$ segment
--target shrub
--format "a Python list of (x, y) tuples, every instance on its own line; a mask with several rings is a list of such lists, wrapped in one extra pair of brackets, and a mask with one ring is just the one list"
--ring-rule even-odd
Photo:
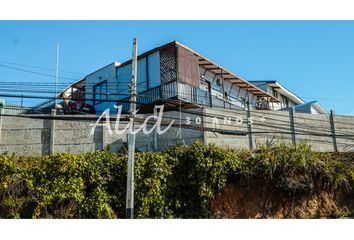
[(175, 164), (174, 173), (169, 182), (168, 193), (167, 197), (169, 201), (169, 207), (174, 213), (176, 217), (190, 218), (210, 217), (209, 203), (216, 195), (220, 193), (226, 184), (227, 176), (231, 171), (235, 171), (239, 166), (240, 162), (237, 156), (233, 151), (229, 151), (213, 145), (206, 146), (200, 143), (196, 143), (190, 147), (184, 146), (179, 146), (172, 149), (167, 152), (171, 158), (175, 159)]
[[(164, 152), (155, 152), (136, 153), (135, 164), (135, 218), (201, 218), (212, 217), (209, 203), (222, 192), (227, 182), (260, 183), (274, 188), (289, 195), (304, 196), (325, 190), (335, 191), (340, 190), (351, 192), (354, 186), (354, 154), (317, 153), (312, 151), (308, 145), (303, 144), (293, 145), (281, 144), (277, 146), (263, 146), (254, 151), (224, 149), (220, 147), (196, 143), (190, 146), (181, 145)], [(101, 151), (82, 154), (61, 153), (51, 157), (47, 156), (39, 157), (0, 156), (0, 218), (125, 218), (127, 155), (124, 149), (118, 153), (111, 153), (108, 148)]]

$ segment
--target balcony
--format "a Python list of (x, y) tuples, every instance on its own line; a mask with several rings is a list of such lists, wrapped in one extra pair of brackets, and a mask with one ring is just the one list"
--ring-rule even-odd
[[(190, 108), (203, 106), (216, 107), (226, 108), (231, 109), (239, 109), (244, 108), (244, 103), (235, 100), (227, 99), (227, 100), (220, 97), (214, 96), (206, 91), (188, 84), (176, 81), (172, 81), (157, 87), (138, 93), (137, 100), (137, 108), (142, 109), (147, 109), (151, 110), (154, 104), (166, 104), (167, 107), (174, 108), (179, 107), (180, 103), (184, 108)], [(118, 105), (122, 105), (122, 112), (128, 112), (130, 107), (129, 100), (131, 99), (128, 97), (118, 101)]]

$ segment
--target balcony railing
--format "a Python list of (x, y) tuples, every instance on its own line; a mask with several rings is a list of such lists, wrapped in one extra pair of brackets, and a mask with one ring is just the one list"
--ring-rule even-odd
[[(196, 87), (176, 81), (171, 81), (173, 82), (166, 83), (138, 94), (137, 101), (137, 107), (144, 105), (148, 105), (160, 101), (170, 99), (177, 99), (194, 104), (211, 106), (211, 97), (210, 93), (204, 91)], [(129, 110), (129, 97), (126, 97), (117, 103), (122, 105), (122, 111), (125, 112)]]
[[(218, 107), (232, 109), (239, 109), (245, 107), (238, 103), (234, 103), (230, 100), (226, 100), (216, 96), (211, 95), (210, 93), (206, 91), (188, 84), (183, 83), (181, 82), (173, 81), (139, 93), (138, 92), (137, 101), (137, 106), (138, 108), (144, 105), (149, 105), (161, 101), (169, 99), (176, 99), (193, 104), (198, 105), (214, 107)], [(126, 112), (130, 109), (129, 97), (128, 97), (118, 101), (118, 105), (122, 105), (122, 111)]]
[(6, 105), (4, 106), (0, 106), (0, 115), (19, 115), (28, 113), (29, 108), (25, 107), (16, 106)]

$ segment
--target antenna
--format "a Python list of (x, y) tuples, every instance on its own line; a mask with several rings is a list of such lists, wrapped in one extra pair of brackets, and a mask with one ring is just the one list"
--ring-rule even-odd
[(55, 93), (54, 100), (55, 98), (54, 106), (55, 104), (54, 108), (56, 111), (57, 107), (57, 87), (59, 75), (59, 43), (57, 43), (56, 48), (56, 69), (55, 86)]

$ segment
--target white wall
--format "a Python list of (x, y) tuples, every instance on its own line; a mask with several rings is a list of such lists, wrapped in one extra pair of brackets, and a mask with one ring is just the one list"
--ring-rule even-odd
[[(107, 99), (110, 100), (116, 101), (120, 99), (123, 99), (129, 96), (128, 86), (131, 81), (132, 68), (131, 64), (121, 67), (120, 68), (118, 63), (112, 63), (86, 76), (86, 99), (93, 99), (93, 87), (94, 85), (107, 80), (107, 92), (115, 95), (107, 96)], [(137, 89), (138, 93), (146, 90), (160, 85), (160, 57), (159, 52), (156, 52), (144, 58), (138, 60), (137, 77)], [(101, 112), (108, 108), (110, 108), (112, 112), (116, 112), (113, 106), (116, 102), (104, 102), (93, 105), (93, 100), (86, 102), (94, 106), (97, 112)]]
[[(86, 76), (86, 99), (93, 99), (93, 89), (94, 85), (104, 81), (107, 80), (107, 92), (110, 93), (114, 94), (118, 94), (117, 89), (118, 83), (117, 85), (116, 71), (116, 67), (119, 63), (112, 63)], [(115, 103), (111, 102), (102, 102), (98, 104), (94, 105), (92, 101), (85, 101), (89, 104), (93, 105), (95, 108), (97, 112), (103, 111), (107, 108), (110, 108), (112, 112), (113, 110), (114, 112), (113, 104)], [(107, 99), (110, 100), (114, 100), (118, 99), (116, 95), (110, 95), (112, 96), (107, 95)]]
[(270, 103), (270, 108), (273, 110), (279, 110), (287, 107), (286, 104), (286, 98), (288, 101), (288, 107), (291, 107), (296, 105), (293, 101), (288, 98), (281, 93), (275, 88), (272, 87), (267, 84), (267, 82), (257, 82), (256, 86), (266, 92), (273, 96), (274, 96), (273, 92), (273, 90), (277, 92), (278, 96), (275, 96), (276, 97), (282, 102), (278, 103)]
[[(243, 108), (244, 107), (242, 103), (242, 98), (247, 100), (247, 92), (246, 90), (235, 85), (236, 84), (232, 85), (230, 81), (225, 80), (224, 83), (224, 91), (228, 94), (230, 102), (234, 104)], [(219, 96), (221, 100), (223, 97), (222, 89), (222, 85), (219, 86), (216, 81), (217, 77), (215, 74), (209, 71), (205, 71), (205, 69), (201, 67), (199, 67), (200, 74), (201, 73), (205, 73), (205, 80), (210, 82), (211, 84), (211, 94), (214, 96)], [(249, 97), (251, 105), (255, 106), (256, 104), (257, 98), (251, 93), (249, 93)], [(230, 90), (231, 87), (231, 92)]]

